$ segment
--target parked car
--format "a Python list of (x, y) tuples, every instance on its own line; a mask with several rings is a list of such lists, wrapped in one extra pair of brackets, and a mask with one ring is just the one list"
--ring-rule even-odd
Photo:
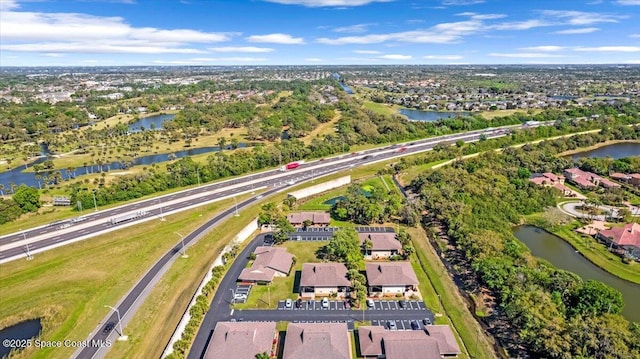
[(366, 301), (367, 307), (372, 308), (374, 307), (374, 301), (371, 299), (367, 299)]
[(286, 299), (285, 304), (285, 308), (292, 308), (292, 300), (290, 299)]
[(420, 329), (420, 327), (417, 321), (413, 320), (412, 322), (411, 320), (411, 326), (412, 330), (416, 330)]
[(234, 295), (234, 300), (245, 300), (247, 299), (247, 295), (246, 294), (238, 293)]
[(346, 309), (350, 309), (350, 304), (349, 300), (345, 300), (344, 303), (344, 308)]
[(428, 318), (424, 318), (423, 320), (423, 324), (426, 325), (431, 325), (432, 323), (430, 319)]
[(399, 304), (400, 308), (405, 309), (406, 307), (406, 301), (402, 300), (398, 302), (400, 303)]
[(388, 326), (388, 329), (391, 330), (397, 330), (397, 327), (395, 321), (391, 320), (387, 322)]
[(322, 299), (322, 308), (326, 308), (325, 309), (329, 308), (329, 301), (326, 297)]

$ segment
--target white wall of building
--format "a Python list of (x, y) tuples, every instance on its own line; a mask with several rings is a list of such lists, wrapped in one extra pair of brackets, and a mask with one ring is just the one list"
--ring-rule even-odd
[(289, 192), (288, 195), (296, 198), (297, 199), (301, 199), (343, 186), (351, 183), (351, 176), (345, 176), (339, 178), (302, 189), (295, 191)]

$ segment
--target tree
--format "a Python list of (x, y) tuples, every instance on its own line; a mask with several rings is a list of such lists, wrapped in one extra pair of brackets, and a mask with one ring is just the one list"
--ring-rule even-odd
[(575, 293), (572, 297), (570, 303), (570, 312), (574, 315), (600, 315), (604, 313), (611, 313), (613, 314), (620, 313), (623, 307), (623, 303), (622, 294), (617, 290), (599, 281), (587, 280)]
[(12, 197), (15, 202), (16, 202), (23, 212), (34, 212), (38, 210), (41, 206), (39, 193), (37, 189), (29, 187), (25, 185), (20, 185), (17, 189)]
[(311, 220), (307, 219), (303, 221), (303, 227), (305, 230), (313, 224), (313, 222)]
[(257, 353), (255, 356), (255, 359), (270, 359), (271, 357), (265, 352), (261, 353)]
[(348, 269), (358, 269), (364, 264), (364, 258), (361, 249), (359, 238), (357, 233), (354, 228), (347, 227), (339, 230), (334, 233), (328, 244), (323, 247), (323, 252), (327, 260), (334, 261), (340, 261), (344, 262)]
[(288, 239), (291, 233), (295, 232), (295, 228), (291, 224), (285, 217), (280, 217), (275, 220), (275, 224), (277, 228), (273, 235), (274, 240), (274, 244), (278, 244), (282, 243)]

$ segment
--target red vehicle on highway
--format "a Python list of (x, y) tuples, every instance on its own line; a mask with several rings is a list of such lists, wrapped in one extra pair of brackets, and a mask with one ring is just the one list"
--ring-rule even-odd
[(297, 162), (292, 162), (285, 165), (281, 167), (281, 171), (283, 172), (294, 169), (298, 168), (300, 165), (304, 163), (304, 161), (295, 161)]

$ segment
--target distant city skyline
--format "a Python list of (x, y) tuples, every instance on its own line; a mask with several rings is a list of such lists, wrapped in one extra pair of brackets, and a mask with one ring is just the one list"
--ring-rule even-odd
[(0, 66), (94, 66), (179, 65), (363, 65), (436, 64), (640, 64), (640, 0), (534, 1), (494, 0), (160, 0), (0, 0)]

